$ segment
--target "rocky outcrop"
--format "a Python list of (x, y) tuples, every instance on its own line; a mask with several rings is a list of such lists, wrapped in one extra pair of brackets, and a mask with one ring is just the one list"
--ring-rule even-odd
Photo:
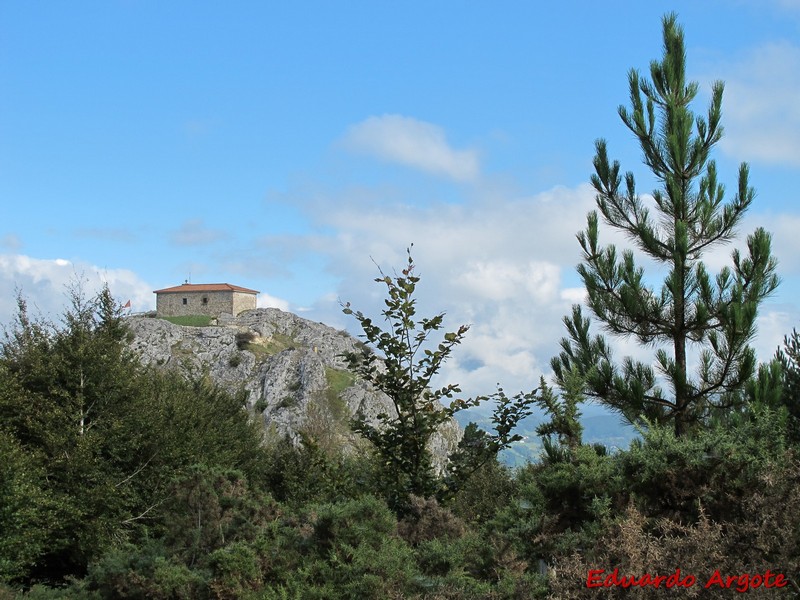
[[(350, 419), (359, 413), (375, 424), (376, 416), (382, 412), (392, 413), (393, 407), (388, 397), (372, 388), (348, 371), (342, 355), (357, 348), (360, 342), (345, 332), (275, 309), (248, 310), (236, 317), (222, 316), (212, 325), (205, 327), (179, 326), (159, 318), (133, 317), (127, 320), (134, 335), (131, 345), (145, 364), (174, 368), (193, 375), (207, 375), (214, 381), (232, 390), (245, 389), (251, 409), (262, 415), (269, 432), (290, 438), (298, 443), (302, 434), (314, 438), (320, 445), (352, 448), (362, 442), (349, 428)], [(446, 455), (454, 449), (462, 432), (454, 419), (442, 427), (430, 444), (439, 469), (443, 467)]]

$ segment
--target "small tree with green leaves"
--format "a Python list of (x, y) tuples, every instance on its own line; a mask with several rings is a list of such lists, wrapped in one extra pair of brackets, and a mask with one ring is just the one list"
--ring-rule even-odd
[[(769, 234), (760, 228), (747, 238), (747, 253), (732, 252), (733, 268), (725, 267), (713, 278), (700, 258), (715, 246), (730, 241), (756, 194), (748, 182), (748, 165), (740, 165), (737, 192), (731, 201), (724, 202), (725, 187), (718, 182), (716, 165), (709, 155), (722, 136), (721, 113), (723, 82), (714, 82), (707, 117), (694, 115), (690, 107), (698, 92), (697, 82), (687, 82), (683, 31), (673, 13), (663, 18), (664, 59), (650, 63), (651, 82), (632, 69), (629, 74), (631, 109), (619, 107), (620, 118), (640, 143), (644, 162), (659, 184), (650, 203), (638, 194), (634, 176), (630, 171), (622, 178), (618, 161), (610, 162), (605, 140), (597, 140), (592, 183), (597, 193), (596, 204), (606, 224), (626, 234), (646, 257), (668, 271), (660, 290), (651, 285), (630, 249), (619, 253), (613, 245), (600, 246), (598, 212), (589, 212), (587, 229), (577, 235), (584, 255), (578, 270), (587, 291), (589, 308), (611, 334), (635, 338), (640, 344), (656, 347), (655, 366), (628, 358), (620, 365), (614, 364), (610, 350), (602, 336), (589, 336), (589, 322), (577, 307), (565, 321), (570, 335), (562, 343), (563, 352), (552, 363), (559, 386), (574, 365), (586, 380), (585, 392), (635, 422), (642, 416), (656, 421), (673, 423), (676, 435), (682, 435), (717, 411), (726, 409), (755, 371), (756, 359), (749, 342), (754, 335), (758, 304), (777, 288), (776, 261), (771, 255)], [(698, 348), (696, 376), (692, 377), (692, 348)]]
[[(375, 281), (386, 285), (388, 294), (382, 314), (389, 326), (384, 330), (361, 312), (353, 310), (348, 303), (343, 306), (344, 313), (356, 317), (367, 343), (360, 351), (347, 353), (345, 357), (351, 370), (390, 398), (394, 411), (377, 415), (378, 425), (371, 424), (361, 415), (354, 420), (353, 429), (373, 444), (380, 458), (389, 481), (389, 500), (397, 508), (403, 508), (410, 495), (428, 497), (442, 489), (434, 471), (428, 445), (435, 432), (458, 411), (478, 404), (483, 398), (465, 400), (452, 398), (461, 391), (457, 384), (449, 384), (437, 389), (431, 389), (431, 383), (456, 346), (461, 343), (469, 327), (463, 324), (456, 331), (444, 333), (439, 342), (433, 342), (433, 336), (443, 328), (444, 313), (417, 320), (415, 292), (419, 279), (409, 248), (406, 268), (394, 278), (383, 273)], [(500, 389), (493, 419), (497, 430), (494, 436), (469, 429), (468, 444), (462, 445), (456, 455), (458, 468), (452, 470), (447, 485), (451, 490), (456, 488), (459, 480), (467, 477), (490, 457), (520, 438), (511, 433), (518, 421), (531, 413), (527, 408), (533, 401), (531, 394), (508, 398)], [(447, 407), (441, 403), (444, 399), (452, 400)]]
[(450, 500), (460, 491), (475, 473), (492, 462), (496, 462), (499, 453), (514, 443), (523, 440), (522, 436), (513, 432), (520, 421), (531, 414), (533, 404), (539, 402), (540, 392), (545, 392), (541, 387), (527, 393), (521, 392), (513, 396), (508, 396), (498, 384), (498, 391), (490, 396), (477, 398), (478, 402), (489, 401), (494, 404), (491, 420), (494, 434), (481, 429), (474, 423), (468, 424), (456, 450), (449, 456), (448, 473), (439, 492), (440, 500)]

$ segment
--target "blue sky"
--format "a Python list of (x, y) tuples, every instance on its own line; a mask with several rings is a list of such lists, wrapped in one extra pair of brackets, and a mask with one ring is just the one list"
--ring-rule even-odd
[[(627, 72), (661, 56), (661, 15), (674, 9), (685, 29), (690, 76), (702, 85), (696, 111), (704, 110), (711, 81), (726, 81), (723, 123), (727, 132), (715, 155), (723, 180), (732, 192), (739, 162), (747, 160), (758, 199), (741, 226), (741, 239), (760, 225), (772, 231), (783, 284), (761, 313), (756, 349), (766, 359), (800, 318), (800, 211), (796, 191), (800, 168), (800, 2), (787, 0), (676, 2), (629, 1), (536, 3), (532, 2), (158, 2), (136, 1), (37, 3), (8, 0), (0, 6), (0, 323), (12, 318), (15, 289), (21, 289), (43, 313), (54, 313), (64, 302), (64, 285), (78, 273), (93, 287), (106, 280), (117, 297), (139, 311), (154, 308), (153, 290), (183, 282), (228, 282), (261, 290), (261, 301), (337, 327), (353, 327), (340, 312), (339, 298), (375, 315), (381, 308), (374, 261), (388, 270), (402, 265), (406, 246), (412, 242), (422, 278), (422, 309), (447, 312), (450, 324), (471, 323), (470, 336), (445, 375), (461, 382), (467, 392), (489, 392), (498, 380), (509, 389), (534, 387), (563, 335), (560, 319), (582, 295), (574, 268), (581, 258), (575, 237), (594, 203), (589, 181), (595, 138), (606, 137), (611, 153), (649, 189), (637, 146), (616, 115), (617, 105), (627, 103)], [(726, 264), (732, 245), (707, 257), (714, 269)], [(620, 240), (604, 228), (601, 239)], [(638, 351), (622, 342), (620, 351)]]

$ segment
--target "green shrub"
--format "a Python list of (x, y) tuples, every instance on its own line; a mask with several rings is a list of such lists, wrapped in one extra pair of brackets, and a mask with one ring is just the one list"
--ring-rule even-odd
[(209, 554), (236, 541), (251, 541), (257, 536), (260, 526), (274, 519), (279, 510), (271, 498), (250, 489), (247, 481), (239, 471), (196, 464), (175, 480), (162, 511), (163, 526), (166, 532), (165, 541), (168, 548), (188, 564), (205, 561)]
[(57, 524), (52, 514), (54, 498), (47, 488), (46, 471), (40, 458), (28, 451), (9, 433), (0, 430), (0, 533), (0, 583), (10, 583), (23, 580), (41, 555), (47, 550), (48, 538)]
[(760, 476), (774, 467), (785, 464), (786, 456), (785, 430), (777, 413), (767, 407), (759, 407), (734, 423), (722, 423), (691, 436), (677, 438), (668, 427), (654, 425), (644, 435), (644, 441), (633, 443), (629, 451), (620, 453), (619, 460), (628, 489), (634, 494), (641, 509), (649, 516), (666, 516), (695, 522), (699, 517), (700, 504), (711, 519), (717, 521), (743, 518), (743, 507), (737, 498), (761, 487)]
[(288, 438), (273, 440), (267, 447), (267, 456), (262, 465), (263, 484), (275, 499), (296, 507), (311, 502), (339, 502), (350, 499), (355, 499), (368, 495), (381, 495), (374, 457), (364, 452), (343, 453), (340, 447), (330, 451), (322, 448), (311, 438), (304, 436), (300, 447), (295, 447)]
[(479, 524), (490, 519), (500, 510), (511, 502), (516, 490), (516, 484), (509, 469), (502, 465), (496, 460), (491, 460), (476, 471), (472, 475), (460, 488), (453, 498), (447, 505), (455, 515), (470, 523)]
[(242, 598), (247, 594), (261, 589), (263, 585), (262, 574), (259, 558), (252, 547), (242, 542), (235, 542), (213, 552), (208, 559), (210, 569), (213, 575), (210, 585), (215, 598), (228, 598), (233, 600)]
[(141, 546), (125, 545), (110, 551), (90, 566), (86, 581), (90, 588), (96, 591), (99, 597), (104, 599), (159, 600), (188, 600), (209, 598), (208, 572), (193, 570), (178, 560), (166, 556), (167, 552), (163, 545), (154, 541)]
[(441, 507), (434, 498), (426, 499), (411, 495), (408, 510), (398, 525), (398, 532), (401, 537), (413, 546), (425, 541), (441, 538), (449, 539), (461, 537), (465, 531), (464, 523), (446, 508)]

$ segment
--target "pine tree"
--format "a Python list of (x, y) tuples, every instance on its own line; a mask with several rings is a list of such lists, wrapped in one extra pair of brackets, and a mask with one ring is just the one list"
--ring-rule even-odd
[(592, 183), (597, 193), (595, 203), (606, 224), (626, 234), (644, 256), (669, 271), (659, 291), (653, 287), (629, 248), (619, 253), (613, 245), (600, 246), (598, 212), (589, 212), (587, 230), (578, 234), (584, 261), (577, 267), (588, 293), (588, 307), (611, 335), (634, 338), (642, 345), (656, 347), (655, 366), (626, 358), (620, 366), (613, 362), (611, 352), (603, 337), (589, 335), (589, 321), (577, 306), (565, 321), (569, 334), (552, 366), (560, 384), (574, 364), (586, 379), (586, 394), (601, 401), (633, 422), (644, 416), (655, 421), (673, 422), (676, 434), (681, 435), (715, 411), (724, 410), (755, 370), (756, 358), (749, 343), (755, 333), (757, 307), (777, 286), (776, 261), (771, 255), (769, 234), (760, 228), (747, 238), (747, 253), (732, 252), (733, 267), (724, 267), (713, 279), (700, 258), (708, 251), (733, 239), (738, 225), (756, 195), (748, 180), (748, 165), (740, 165), (737, 192), (731, 201), (724, 201), (725, 188), (717, 179), (717, 169), (710, 153), (722, 136), (721, 117), (723, 82), (713, 83), (707, 117), (694, 114), (690, 107), (698, 92), (697, 82), (687, 82), (683, 31), (674, 13), (663, 17), (664, 59), (650, 63), (650, 82), (633, 69), (629, 73), (631, 108), (619, 107), (619, 116), (639, 142), (645, 163), (658, 183), (651, 202), (638, 194), (633, 173), (621, 176), (619, 161), (609, 162), (606, 140), (597, 140)]
[(779, 373), (782, 380), (782, 388), (779, 400), (772, 403), (774, 405), (784, 406), (788, 416), (788, 436), (792, 443), (800, 444), (800, 333), (794, 328), (792, 333), (784, 337), (784, 347), (777, 351), (774, 363), (780, 365)]

